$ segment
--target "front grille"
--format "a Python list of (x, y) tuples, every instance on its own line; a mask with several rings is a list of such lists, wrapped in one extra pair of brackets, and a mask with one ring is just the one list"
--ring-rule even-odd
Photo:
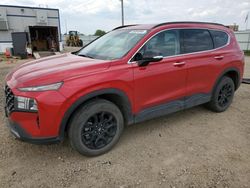
[(5, 102), (8, 113), (12, 112), (14, 109), (14, 95), (10, 88), (6, 85), (5, 88), (5, 100), (6, 98)]

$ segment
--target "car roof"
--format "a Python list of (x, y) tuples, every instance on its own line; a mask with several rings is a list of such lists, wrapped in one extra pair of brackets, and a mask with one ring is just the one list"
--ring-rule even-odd
[(156, 24), (135, 24), (131, 25), (126, 25), (117, 27), (112, 30), (125, 29), (142, 29), (146, 30), (144, 29), (148, 30), (153, 28)]
[(222, 24), (209, 22), (201, 22), (187, 21), (184, 21), (180, 22), (168, 22), (156, 24), (140, 24), (126, 25), (118, 27), (112, 30), (125, 29), (138, 29), (151, 30), (159, 27), (166, 26), (164, 27), (171, 26), (191, 26), (189, 25), (197, 26), (201, 26), (206, 27), (206, 26), (214, 28), (218, 27), (221, 28), (228, 28)]

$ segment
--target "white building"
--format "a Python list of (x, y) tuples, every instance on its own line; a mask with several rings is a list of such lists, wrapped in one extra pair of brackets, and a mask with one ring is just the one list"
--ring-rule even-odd
[(250, 50), (250, 30), (245, 30), (247, 31), (239, 31), (235, 32), (235, 35), (238, 42), (240, 46), (241, 50), (247, 51), (246, 50), (250, 51), (248, 50)]
[[(33, 51), (48, 51), (52, 48), (57, 51), (62, 50), (62, 40), (61, 35), (60, 20), (59, 9), (46, 8), (36, 7), (16, 6), (6, 5), (0, 5), (0, 53), (5, 52), (6, 48), (13, 47), (15, 40), (18, 45), (20, 37), (26, 36), (26, 39), (22, 39), (20, 41), (27, 40), (26, 45), (32, 48)], [(14, 35), (20, 33), (23, 35)]]

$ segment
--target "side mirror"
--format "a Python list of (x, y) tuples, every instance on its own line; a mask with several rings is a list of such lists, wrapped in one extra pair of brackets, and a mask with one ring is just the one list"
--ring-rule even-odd
[(162, 60), (163, 58), (163, 56), (156, 56), (148, 58), (143, 58), (143, 59), (138, 61), (138, 66), (146, 66), (151, 62), (158, 62)]
[(137, 53), (136, 53), (133, 59), (135, 61), (139, 61), (143, 59), (143, 55), (139, 52)]

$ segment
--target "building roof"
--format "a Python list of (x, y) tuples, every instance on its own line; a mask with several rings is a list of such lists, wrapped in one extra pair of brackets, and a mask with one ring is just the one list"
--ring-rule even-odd
[(22, 8), (37, 9), (50, 10), (54, 10), (59, 11), (59, 9), (54, 8), (50, 8), (36, 7), (22, 6), (8, 5), (0, 5), (0, 7), (4, 7), (17, 8)]

